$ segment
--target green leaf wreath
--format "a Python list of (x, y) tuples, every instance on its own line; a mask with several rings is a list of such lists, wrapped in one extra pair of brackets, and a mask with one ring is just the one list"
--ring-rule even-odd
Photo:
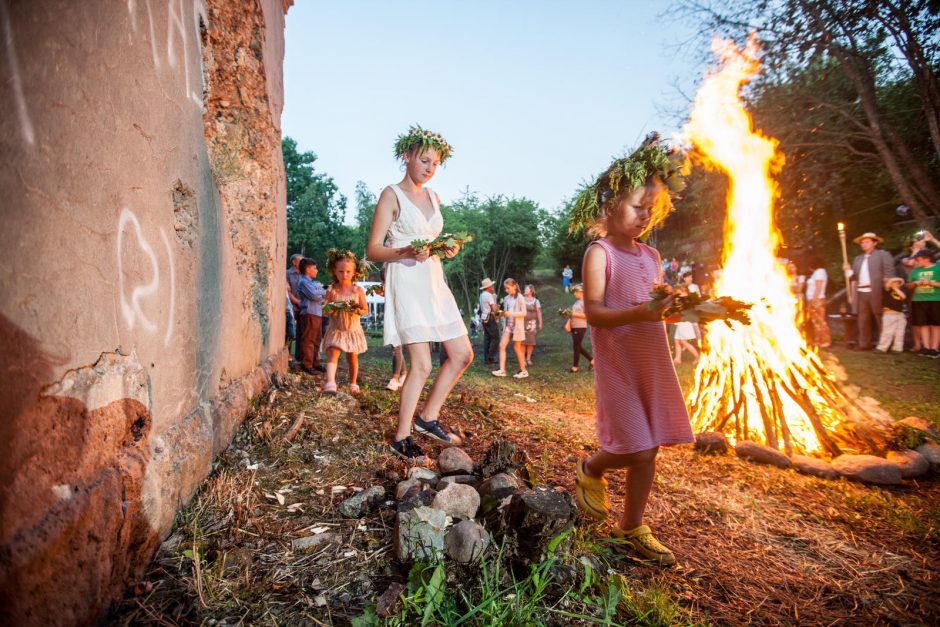
[(326, 253), (327, 261), (327, 266), (331, 273), (337, 262), (344, 259), (349, 259), (354, 263), (356, 270), (353, 280), (355, 282), (364, 280), (368, 275), (372, 268), (372, 264), (364, 259), (360, 260), (352, 250), (342, 250), (334, 248), (330, 248)]
[(419, 155), (433, 147), (438, 153), (442, 165), (453, 153), (453, 148), (444, 138), (441, 134), (424, 129), (418, 125), (412, 125), (408, 132), (399, 136), (395, 142), (394, 151), (396, 159), (402, 160), (407, 153), (414, 151)]
[[(602, 218), (605, 204), (620, 195), (634, 190), (644, 185), (653, 175), (666, 185), (672, 195), (684, 189), (683, 175), (686, 169), (686, 158), (678, 151), (668, 151), (661, 145), (658, 133), (650, 133), (642, 145), (627, 157), (617, 159), (593, 182), (582, 187), (574, 198), (569, 227), (570, 232), (576, 233), (592, 227)], [(663, 221), (673, 207), (671, 201), (655, 206), (648, 226), (639, 237), (645, 237), (655, 226)]]

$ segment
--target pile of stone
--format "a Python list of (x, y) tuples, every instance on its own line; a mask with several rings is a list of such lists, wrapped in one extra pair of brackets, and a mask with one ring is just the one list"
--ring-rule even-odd
[[(909, 417), (897, 422), (896, 429), (912, 435), (912, 441), (917, 443), (916, 449), (889, 451), (885, 457), (873, 455), (843, 454), (830, 461), (799, 455), (788, 456), (777, 449), (751, 441), (739, 441), (733, 447), (738, 457), (784, 469), (791, 468), (801, 473), (829, 479), (844, 477), (851, 480), (880, 485), (899, 485), (905, 480), (920, 477), (932, 469), (940, 471), (940, 436), (930, 423), (918, 417)], [(722, 432), (705, 432), (696, 435), (695, 449), (706, 454), (725, 454), (732, 448)]]
[[(497, 440), (477, 465), (462, 448), (452, 447), (441, 451), (434, 470), (423, 467), (410, 467), (407, 478), (398, 483), (395, 490), (396, 521), (394, 535), (394, 547), (397, 558), (404, 562), (419, 560), (435, 561), (445, 557), (461, 565), (477, 561), (491, 546), (501, 544), (504, 555), (524, 564), (538, 561), (543, 558), (549, 541), (574, 526), (577, 510), (569, 494), (547, 487), (533, 487), (531, 471), (525, 456), (512, 442)], [(340, 504), (340, 512), (345, 516), (362, 515), (369, 508), (362, 505), (375, 504), (385, 496), (382, 486), (374, 486)]]

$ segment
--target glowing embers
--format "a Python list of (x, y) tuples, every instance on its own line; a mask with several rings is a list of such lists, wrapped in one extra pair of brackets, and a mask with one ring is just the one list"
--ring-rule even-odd
[(721, 66), (706, 78), (697, 95), (687, 134), (707, 164), (728, 175), (728, 212), (725, 224), (722, 270), (715, 287), (716, 294), (755, 304), (750, 311), (751, 324), (709, 324), (705, 330), (702, 354), (687, 401), (695, 431), (722, 431), (735, 440), (753, 440), (792, 453), (822, 453), (831, 455), (877, 447), (882, 441), (881, 432), (851, 399), (846, 398), (796, 325), (798, 303), (791, 293), (785, 268), (774, 257), (780, 243), (773, 212), (777, 189), (773, 176), (784, 163), (774, 140), (755, 131), (738, 92), (759, 70), (757, 41), (752, 37), (742, 51), (731, 42), (716, 40), (712, 46)]

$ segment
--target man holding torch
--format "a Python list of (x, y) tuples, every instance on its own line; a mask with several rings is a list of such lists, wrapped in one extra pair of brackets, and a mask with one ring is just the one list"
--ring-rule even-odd
[(862, 251), (853, 261), (851, 265), (846, 262), (842, 265), (846, 275), (851, 281), (849, 291), (852, 310), (857, 316), (859, 336), (858, 350), (871, 350), (875, 341), (880, 333), (883, 296), (887, 280), (895, 276), (893, 258), (887, 251), (877, 248), (878, 244), (883, 243), (883, 239), (872, 232), (867, 232), (852, 240), (861, 247)]

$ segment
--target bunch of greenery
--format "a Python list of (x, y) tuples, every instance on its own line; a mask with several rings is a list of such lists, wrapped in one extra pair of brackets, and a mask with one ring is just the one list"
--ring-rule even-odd
[(663, 317), (668, 318), (678, 316), (684, 321), (705, 324), (718, 320), (724, 321), (730, 327), (733, 320), (745, 325), (751, 324), (748, 311), (754, 305), (725, 296), (712, 299), (707, 299), (699, 293), (686, 293), (674, 292), (668, 284), (657, 285), (650, 294), (651, 298), (647, 306), (652, 309), (660, 302), (671, 295), (675, 297), (672, 304), (664, 310)]
[(377, 284), (375, 285), (371, 285), (367, 287), (365, 291), (366, 295), (375, 295), (384, 296), (384, 284)]
[(325, 315), (334, 316), (346, 312), (357, 312), (359, 309), (359, 303), (356, 301), (348, 301), (340, 300), (338, 301), (333, 301), (326, 304), (322, 307), (322, 311)]
[(572, 310), (569, 308), (565, 308), (563, 309), (559, 309), (558, 312), (559, 315), (568, 318), (572, 317)]
[(395, 155), (400, 161), (407, 154), (413, 151), (419, 155), (432, 148), (436, 150), (442, 164), (453, 154), (453, 147), (445, 140), (441, 134), (424, 129), (418, 125), (412, 125), (408, 132), (398, 137), (395, 143), (394, 150)]
[[(604, 207), (609, 201), (644, 185), (652, 177), (659, 179), (674, 194), (684, 189), (683, 176), (687, 169), (685, 158), (679, 151), (668, 152), (660, 145), (658, 133), (650, 133), (642, 145), (627, 157), (617, 159), (593, 182), (582, 187), (577, 194), (572, 204), (569, 227), (570, 232), (575, 233), (588, 229), (601, 219)], [(645, 237), (654, 227), (665, 219), (672, 207), (671, 202), (656, 205), (648, 227), (640, 236)]]
[(444, 259), (446, 250), (458, 246), (463, 247), (467, 243), (473, 241), (473, 236), (465, 232), (454, 234), (446, 233), (432, 241), (419, 239), (411, 241), (411, 246), (416, 250), (424, 248), (429, 248), (431, 254), (437, 255), (439, 258)]

